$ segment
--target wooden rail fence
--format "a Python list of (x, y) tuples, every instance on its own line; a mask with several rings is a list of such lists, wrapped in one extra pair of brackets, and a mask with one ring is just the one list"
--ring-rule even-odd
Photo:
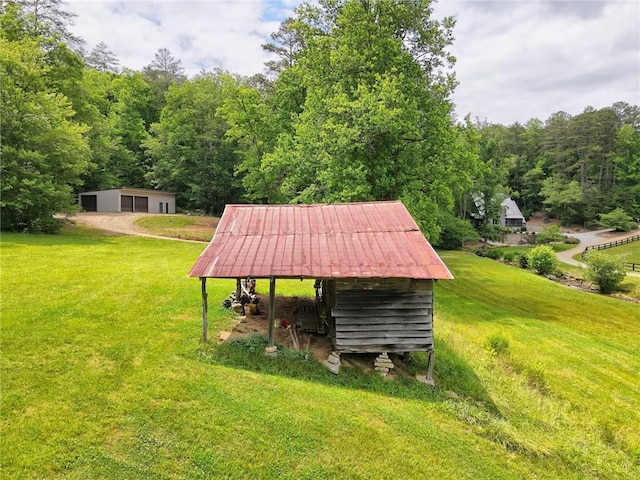
[[(584, 260), (586, 255), (589, 250), (602, 250), (622, 245), (636, 241), (640, 240), (640, 234), (624, 239), (606, 243), (594, 245), (587, 246), (581, 255), (582, 259)], [(640, 271), (640, 264), (624, 262), (624, 266), (628, 268), (633, 271)]]

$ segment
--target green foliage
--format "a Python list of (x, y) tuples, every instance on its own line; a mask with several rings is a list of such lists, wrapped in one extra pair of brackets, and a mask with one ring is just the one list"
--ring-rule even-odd
[[(48, 55), (52, 52), (44, 50), (41, 40), (27, 37), (14, 39), (8, 37), (10, 30), (0, 32), (0, 77), (3, 81), (0, 97), (0, 109), (2, 113), (2, 131), (0, 176), (2, 181), (0, 206), (3, 230), (46, 232), (54, 231), (58, 223), (52, 221), (52, 215), (61, 212), (71, 212), (75, 207), (73, 188), (79, 185), (89, 162), (90, 152), (84, 135), (89, 128), (74, 121), (75, 113), (68, 98), (54, 88), (47, 86), (49, 82), (53, 84), (55, 64), (49, 64)], [(1, 13), (3, 25), (8, 23), (13, 12), (9, 10)]]
[(571, 221), (575, 220), (580, 206), (583, 201), (583, 194), (578, 182), (574, 180), (567, 182), (563, 181), (558, 175), (544, 180), (540, 194), (544, 197), (544, 204), (551, 212), (559, 216), (562, 221)]
[(166, 96), (166, 105), (162, 111), (160, 122), (152, 126), (152, 137), (144, 143), (153, 162), (147, 177), (156, 186), (162, 189), (177, 192), (177, 200), (184, 209), (201, 210), (210, 214), (221, 214), (225, 204), (230, 203), (238, 198), (238, 182), (234, 176), (236, 157), (233, 144), (225, 141), (224, 136), (227, 129), (226, 123), (216, 112), (223, 102), (223, 91), (225, 85), (234, 81), (227, 73), (219, 72), (202, 74), (192, 81), (171, 86)]
[(489, 248), (486, 253), (486, 257), (495, 260), (502, 258), (503, 254), (502, 250), (495, 248)]
[(518, 258), (518, 262), (520, 267), (524, 269), (530, 268), (529, 267), (529, 259), (527, 254), (520, 254)]
[(612, 228), (617, 231), (624, 232), (637, 228), (637, 224), (633, 221), (632, 217), (625, 212), (621, 207), (619, 207), (608, 213), (602, 213), (598, 215), (599, 217), (598, 225), (604, 228)]
[(488, 240), (493, 241), (497, 241), (500, 237), (501, 230), (499, 225), (494, 224), (489, 221), (485, 221), (480, 225), (479, 232), (480, 236), (486, 241)]
[(615, 141), (615, 154), (613, 158), (613, 163), (615, 167), (616, 177), (616, 182), (612, 194), (615, 205), (622, 206), (635, 218), (640, 218), (640, 131), (628, 124), (623, 124), (618, 131)]
[(507, 263), (511, 263), (519, 256), (514, 252), (506, 252), (505, 254), (504, 252), (503, 258)]
[(611, 256), (598, 251), (591, 251), (586, 257), (587, 269), (586, 276), (587, 280), (597, 285), (601, 293), (611, 293), (619, 289), (620, 285), (626, 276), (626, 273), (623, 261), (621, 257)]
[(527, 255), (527, 259), (529, 267), (535, 269), (540, 275), (545, 275), (553, 273), (557, 269), (558, 261), (555, 252), (549, 245), (542, 245), (532, 248)]
[[(440, 228), (437, 222), (439, 211), (448, 211), (453, 207), (452, 191), (468, 181), (473, 170), (464, 168), (474, 161), (473, 155), (454, 149), (463, 142), (451, 121), (449, 96), (454, 84), (453, 77), (440, 70), (454, 60), (445, 52), (452, 40), (450, 19), (439, 22), (431, 18), (427, 1), (367, 2), (347, 0), (320, 2), (319, 6), (303, 5), (295, 15), (275, 41), (293, 40), (296, 47), (279, 51), (279, 44), (271, 44), (270, 51), (296, 53), (277, 66), (280, 71), (270, 96), (253, 107), (260, 95), (256, 90), (242, 89), (236, 92), (238, 96), (225, 104), (224, 116), (233, 127), (229, 134), (247, 149), (238, 170), (246, 173), (244, 185), (250, 197), (275, 202), (339, 202), (402, 199), (430, 239), (436, 241)], [(240, 102), (244, 98), (254, 102)]]
[(464, 242), (477, 240), (479, 238), (478, 234), (470, 223), (470, 222), (459, 218), (449, 214), (445, 214), (440, 218), (440, 222), (442, 230), (438, 240), (437, 247), (449, 250), (458, 249), (462, 247)]
[(535, 238), (537, 244), (548, 244), (554, 242), (559, 242), (564, 240), (565, 236), (561, 233), (560, 228), (556, 225), (552, 225), (544, 228), (539, 232), (537, 232)]
[(485, 346), (492, 354), (497, 355), (504, 355), (509, 353), (509, 341), (503, 336), (499, 334), (494, 334), (486, 339)]

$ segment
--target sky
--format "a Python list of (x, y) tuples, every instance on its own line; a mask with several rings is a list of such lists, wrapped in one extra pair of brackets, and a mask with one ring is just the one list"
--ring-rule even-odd
[[(453, 95), (456, 115), (461, 118), (470, 113), (472, 118), (507, 125), (536, 118), (544, 121), (555, 112), (564, 111), (572, 115), (580, 114), (587, 107), (602, 108), (621, 101), (640, 106), (640, 0), (493, 0), (442, 0), (434, 5), (434, 16), (437, 20), (449, 15), (455, 18), (454, 43), (450, 50), (457, 59), (454, 69), (459, 83)], [(67, 0), (66, 9), (77, 15), (71, 31), (86, 41), (88, 50), (103, 41), (118, 58), (121, 66), (139, 70), (152, 62), (158, 49), (167, 47), (175, 58), (180, 59), (187, 75), (220, 67), (235, 73), (250, 75), (263, 72), (264, 62), (272, 58), (261, 47), (278, 28), (280, 22), (292, 14), (300, 0), (167, 0), (138, 1)]]

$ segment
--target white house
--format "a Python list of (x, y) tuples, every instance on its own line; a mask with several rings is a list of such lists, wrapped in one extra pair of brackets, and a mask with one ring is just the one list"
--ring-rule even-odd
[(135, 212), (175, 214), (175, 193), (161, 191), (148, 189), (132, 188), (120, 188), (113, 189), (83, 192), (79, 194), (78, 202), (84, 211), (93, 212)]
[(515, 201), (509, 197), (502, 200), (501, 207), (500, 224), (505, 227), (514, 228), (521, 228), (526, 226), (526, 220), (524, 217)]
[[(526, 220), (518, 206), (512, 198), (507, 196), (501, 202), (501, 206), (500, 217), (498, 221), (492, 220), (492, 223), (499, 223), (499, 225), (513, 229), (519, 229), (526, 226)], [(485, 219), (485, 209), (484, 200), (481, 194), (475, 193), (471, 195), (477, 211), (470, 214), (477, 224)]]

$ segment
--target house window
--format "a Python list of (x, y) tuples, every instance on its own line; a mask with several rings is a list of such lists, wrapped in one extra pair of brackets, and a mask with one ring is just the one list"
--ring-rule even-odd
[(521, 228), (523, 224), (523, 220), (518, 218), (508, 218), (506, 219), (505, 220), (505, 226), (510, 227), (514, 227)]

